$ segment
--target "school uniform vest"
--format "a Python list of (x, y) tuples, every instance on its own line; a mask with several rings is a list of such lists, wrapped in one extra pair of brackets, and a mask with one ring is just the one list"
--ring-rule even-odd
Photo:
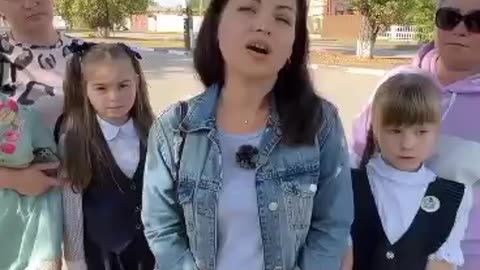
[[(106, 252), (112, 252), (119, 253), (129, 245), (138, 234), (143, 235), (143, 228), (140, 215), (141, 209), (143, 182), (143, 177), (146, 154), (146, 146), (140, 143), (140, 157), (137, 169), (132, 179), (128, 178), (117, 165), (107, 143), (102, 136), (101, 141), (101, 146), (106, 154), (110, 164), (108, 165), (103, 164), (94, 156), (93, 169), (93, 177), (90, 185), (83, 195), (83, 205), (85, 240), (93, 243)], [(124, 151), (128, 154), (128, 148)]]
[(354, 259), (354, 265), (353, 270), (425, 270), (429, 256), (437, 251), (447, 239), (455, 223), (457, 212), (463, 197), (465, 188), (463, 184), (439, 178), (428, 185), (425, 197), (434, 195), (440, 202), (440, 209), (428, 212), (420, 208), (406, 233), (394, 244), (390, 243), (383, 229), (381, 221), (370, 186), (366, 170), (354, 170), (352, 172), (355, 208), (355, 218), (352, 228), (352, 232)]

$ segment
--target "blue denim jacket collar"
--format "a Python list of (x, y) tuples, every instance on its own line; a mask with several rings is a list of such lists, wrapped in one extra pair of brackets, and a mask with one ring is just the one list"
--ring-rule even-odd
[[(203, 130), (209, 131), (209, 138), (213, 140), (213, 135), (212, 131), (216, 129), (216, 107), (221, 89), (218, 84), (214, 84), (206, 89), (205, 92), (198, 96), (189, 103), (189, 108), (184, 120), (180, 124), (179, 129), (187, 133)], [(257, 166), (259, 167), (265, 165), (274, 147), (280, 142), (282, 135), (280, 118), (276, 109), (275, 102), (271, 102), (270, 112), (265, 133), (260, 143)]]
[(180, 124), (179, 129), (183, 131), (188, 133), (200, 130), (211, 130), (215, 128), (215, 121), (216, 106), (220, 90), (219, 85), (215, 84), (207, 88), (203, 93), (199, 95), (189, 102), (189, 108), (184, 120)]
[[(218, 84), (214, 84), (206, 89), (205, 92), (198, 96), (189, 103), (189, 110), (184, 120), (180, 124), (180, 130), (187, 132), (192, 132), (205, 129), (210, 130), (215, 128), (216, 115), (216, 107), (221, 89)], [(267, 125), (275, 129), (278, 136), (281, 135), (280, 125), (281, 125), (278, 113), (276, 109), (275, 102), (272, 102), (272, 105)]]

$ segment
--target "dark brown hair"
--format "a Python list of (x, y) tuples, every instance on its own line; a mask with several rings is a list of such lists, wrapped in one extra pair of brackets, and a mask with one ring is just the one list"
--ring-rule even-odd
[(396, 126), (394, 127), (409, 126), (418, 124), (433, 123), (437, 124), (441, 122), (440, 93), (440, 88), (429, 75), (414, 73), (402, 73), (392, 76), (380, 85), (375, 94), (372, 104), (371, 112), (372, 120), (367, 135), (366, 146), (359, 167), (364, 168), (374, 153), (379, 151), (374, 132), (374, 127)]
[[(309, 42), (307, 24), (307, 4), (305, 0), (296, 0), (297, 6), (296, 34), (290, 61), (279, 71), (278, 78), (273, 89), (276, 106), (280, 119), (283, 136), (283, 142), (289, 144), (313, 144), (315, 136), (321, 124), (322, 115), (321, 106), (322, 99), (316, 95), (307, 67)], [(222, 13), (229, 0), (212, 0), (206, 13), (198, 35), (197, 43), (194, 53), (194, 65), (203, 84), (207, 87), (217, 83), (221, 88), (225, 82), (225, 63), (218, 42), (218, 28)]]
[(154, 117), (149, 101), (147, 85), (139, 61), (132, 52), (126, 49), (125, 45), (117, 44), (102, 44), (95, 45), (82, 54), (74, 53), (68, 64), (64, 84), (65, 99), (63, 113), (64, 117), (63, 128), (65, 134), (64, 147), (64, 169), (75, 190), (87, 188), (92, 180), (93, 161), (100, 161), (100, 165), (111, 169), (110, 154), (101, 145), (103, 135), (96, 118), (96, 113), (87, 96), (84, 67), (91, 68), (95, 62), (108, 60), (127, 59), (131, 60), (133, 68), (138, 77), (138, 82), (136, 98), (130, 114), (142, 144), (146, 144), (149, 129), (153, 121)]

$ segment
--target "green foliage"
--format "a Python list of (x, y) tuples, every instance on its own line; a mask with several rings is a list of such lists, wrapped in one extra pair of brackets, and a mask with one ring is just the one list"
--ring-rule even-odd
[(364, 16), (365, 16), (370, 27), (374, 34), (378, 34), (378, 32), (388, 28), (390, 25), (400, 25), (408, 23), (408, 16), (414, 5), (414, 0), (351, 0), (352, 7), (358, 11)]
[(206, 11), (211, 1), (212, 0), (190, 0), (190, 6), (192, 10), (193, 15), (203, 15)]
[(61, 16), (70, 24), (76, 21), (82, 22), (93, 29), (100, 28), (109, 29), (113, 29), (114, 25), (118, 25), (123, 23), (124, 19), (129, 17), (133, 14), (145, 12), (148, 6), (153, 1), (149, 0), (68, 0), (55, 0), (56, 9), (57, 13)]
[(411, 11), (409, 15), (409, 20), (416, 28), (416, 38), (420, 41), (428, 41), (433, 39), (434, 28), (434, 22), (436, 6), (435, 1), (431, 0), (414, 0), (414, 7)]

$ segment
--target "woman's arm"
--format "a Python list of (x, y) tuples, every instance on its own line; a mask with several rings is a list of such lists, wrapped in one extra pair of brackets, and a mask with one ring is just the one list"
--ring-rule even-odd
[(13, 180), (15, 176), (15, 171), (7, 168), (1, 167), (0, 168), (0, 188), (9, 189), (14, 189), (14, 184), (15, 182)]
[(143, 205), (142, 210), (142, 217), (144, 224), (146, 237), (157, 262), (156, 266), (156, 270), (196, 270), (197, 268), (189, 248), (182, 209), (177, 200), (176, 193), (176, 184), (171, 171), (174, 166), (174, 156), (171, 149), (176, 149), (173, 145), (173, 138), (168, 139), (162, 124), (161, 119), (158, 119), (150, 131), (144, 177)]
[(310, 229), (306, 241), (303, 251), (300, 255), (299, 262), (299, 268), (303, 270), (324, 270), (339, 269), (341, 264), (343, 254), (346, 249), (351, 227), (353, 220), (353, 195), (349, 162), (348, 147), (346, 142), (342, 125), (335, 108), (330, 104), (324, 107), (323, 113), (325, 114), (324, 126), (319, 136), (320, 140), (320, 175), (318, 189), (314, 199), (314, 204)]
[[(43, 171), (58, 169), (59, 162), (48, 163), (35, 164), (23, 169), (12, 169), (4, 167), (0, 167), (0, 188), (12, 189), (23, 195), (27, 195), (34, 196), (42, 194), (55, 186), (59, 186), (60, 184), (58, 180), (47, 176)], [(37, 112), (30, 109), (23, 109), (22, 112), (29, 129), (25, 129), (24, 132), (30, 132), (32, 140), (32, 148), (50, 148), (53, 152), (57, 151), (53, 137), (46, 128), (42, 126)]]

